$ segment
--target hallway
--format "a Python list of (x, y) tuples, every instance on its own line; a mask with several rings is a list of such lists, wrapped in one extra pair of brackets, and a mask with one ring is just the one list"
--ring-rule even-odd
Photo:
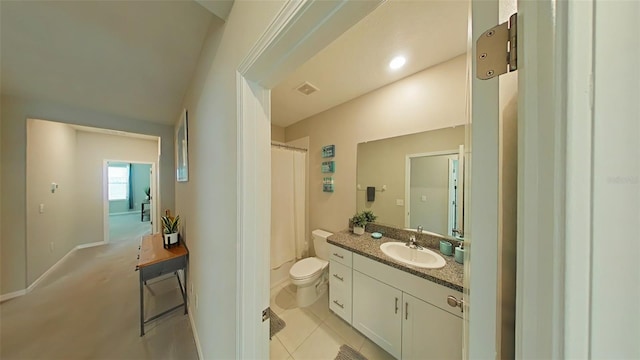
[[(134, 231), (109, 244), (75, 251), (32, 291), (26, 295), (0, 304), (0, 358), (5, 359), (197, 359), (197, 352), (188, 316), (179, 310), (147, 325), (145, 337), (139, 337), (139, 299), (138, 274), (135, 270), (140, 234)], [(181, 301), (175, 277), (153, 279), (145, 289), (145, 309), (148, 317)]]

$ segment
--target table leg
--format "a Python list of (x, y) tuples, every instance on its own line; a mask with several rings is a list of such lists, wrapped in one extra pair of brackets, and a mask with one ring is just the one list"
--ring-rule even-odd
[(143, 277), (143, 269), (139, 269), (139, 276), (140, 298), (140, 336), (144, 336), (144, 293), (143, 282), (144, 284)]

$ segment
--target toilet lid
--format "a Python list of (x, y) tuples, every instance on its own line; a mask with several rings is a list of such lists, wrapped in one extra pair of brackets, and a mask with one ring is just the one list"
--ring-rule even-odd
[(327, 266), (328, 262), (324, 260), (314, 257), (309, 257), (301, 260), (297, 262), (291, 267), (290, 272), (291, 277), (295, 279), (302, 279), (310, 277), (320, 272)]

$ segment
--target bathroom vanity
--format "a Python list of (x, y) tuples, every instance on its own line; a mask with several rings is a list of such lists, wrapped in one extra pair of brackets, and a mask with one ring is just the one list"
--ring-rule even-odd
[(328, 239), (330, 246), (329, 263), (330, 288), (329, 293), (330, 309), (360, 332), (398, 359), (462, 359), (462, 314), (460, 308), (448, 306), (447, 297), (452, 295), (457, 299), (462, 299), (462, 283), (463, 267), (450, 257), (445, 257), (446, 263), (442, 269), (422, 269), (402, 264), (385, 255), (379, 248), (382, 243), (399, 240), (384, 237), (379, 240), (372, 239), (368, 233), (360, 236), (354, 235), (347, 230), (335, 234)]

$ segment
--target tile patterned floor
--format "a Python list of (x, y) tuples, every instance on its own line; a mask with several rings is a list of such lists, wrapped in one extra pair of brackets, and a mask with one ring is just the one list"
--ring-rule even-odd
[(330, 360), (335, 358), (341, 345), (346, 344), (359, 351), (370, 360), (385, 360), (394, 358), (330, 311), (328, 307), (328, 294), (326, 293), (314, 304), (305, 308), (297, 308), (295, 297), (296, 287), (290, 284), (285, 284), (271, 290), (270, 306), (273, 311), (286, 322), (286, 327), (275, 335), (271, 341), (270, 348), (270, 360), (304, 360), (308, 359), (319, 360)]

